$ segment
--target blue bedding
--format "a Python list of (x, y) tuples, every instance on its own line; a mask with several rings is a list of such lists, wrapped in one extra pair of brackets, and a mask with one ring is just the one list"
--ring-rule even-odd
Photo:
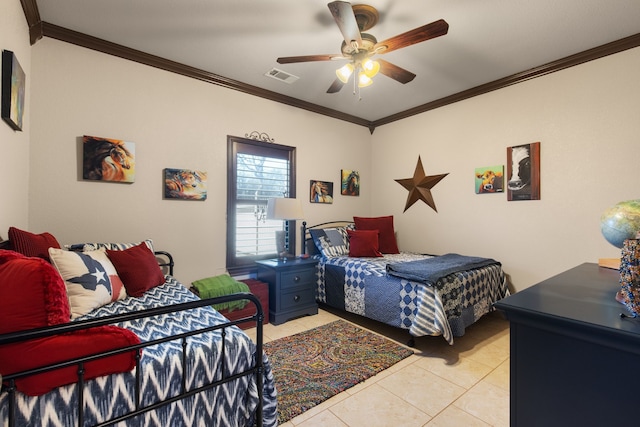
[(493, 259), (477, 257), (465, 256), (453, 253), (449, 253), (441, 256), (420, 259), (413, 261), (393, 263), (387, 264), (387, 272), (391, 275), (409, 280), (421, 281), (427, 284), (432, 285), (438, 281), (451, 274), (463, 271), (475, 269), (499, 263)]
[(454, 337), (464, 335), (466, 328), (492, 309), (493, 303), (509, 294), (505, 277), (500, 264), (494, 262), (484, 266), (448, 274), (435, 281), (432, 285), (425, 284), (423, 280), (411, 280), (391, 275), (387, 271), (387, 264), (397, 265), (401, 263), (420, 263), (432, 256), (409, 253), (400, 253), (377, 258), (333, 257), (320, 257), (317, 269), (317, 300), (324, 304), (397, 327), (407, 329), (412, 336), (441, 335), (452, 345)]
[[(147, 413), (128, 421), (126, 425), (148, 426), (251, 426), (258, 398), (255, 380), (248, 376)], [(221, 351), (222, 336), (220, 330), (190, 337), (187, 341), (188, 364), (186, 377), (187, 389), (193, 389), (213, 379), (220, 379), (223, 365), (228, 373), (241, 372), (253, 365), (255, 346), (252, 340), (237, 327), (226, 328), (224, 356)], [(182, 347), (180, 342), (172, 341), (143, 349), (141, 362), (142, 392), (142, 407), (163, 400), (179, 392), (181, 385), (181, 368)], [(85, 403), (85, 425), (92, 425), (135, 409), (134, 394), (135, 372), (127, 372), (122, 374), (103, 376), (87, 382), (84, 387)], [(76, 426), (76, 385), (68, 385), (38, 397), (29, 397), (17, 392), (17, 426)], [(118, 325), (134, 331), (143, 342), (202, 327), (227, 322), (221, 314), (209, 306), (127, 322)], [(139, 298), (130, 297), (104, 306), (76, 320), (94, 318), (196, 300), (196, 296), (168, 275), (165, 284), (152, 289)], [(264, 363), (264, 426), (277, 426), (277, 413), (276, 392), (270, 364), (266, 355), (262, 355)], [(0, 394), (0, 419), (4, 425), (7, 421), (7, 393)]]

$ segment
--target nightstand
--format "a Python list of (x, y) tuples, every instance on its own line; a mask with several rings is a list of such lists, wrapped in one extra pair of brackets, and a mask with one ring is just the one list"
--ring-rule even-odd
[(280, 324), (297, 317), (308, 315), (318, 314), (318, 306), (315, 299), (316, 277), (316, 265), (318, 261), (314, 259), (291, 259), (284, 261), (276, 259), (256, 261), (258, 268), (258, 279), (269, 284), (269, 318), (272, 324)]

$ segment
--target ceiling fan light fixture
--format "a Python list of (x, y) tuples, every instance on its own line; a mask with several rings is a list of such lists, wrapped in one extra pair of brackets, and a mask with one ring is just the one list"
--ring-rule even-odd
[(350, 77), (354, 70), (354, 68), (353, 64), (349, 63), (342, 67), (337, 70), (336, 69), (336, 74), (339, 80), (343, 83), (347, 83)]
[(370, 60), (372, 59), (367, 59), (362, 65), (363, 70), (367, 77), (372, 78), (376, 75), (377, 75), (380, 69), (380, 65), (378, 61)]
[(359, 88), (370, 86), (373, 82), (373, 81), (364, 71), (360, 71), (358, 75), (358, 87), (361, 87)]

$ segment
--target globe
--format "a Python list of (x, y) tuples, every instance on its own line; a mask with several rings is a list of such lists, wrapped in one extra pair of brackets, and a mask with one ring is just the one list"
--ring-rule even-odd
[(624, 240), (636, 238), (637, 233), (640, 232), (640, 199), (624, 201), (618, 203), (605, 211), (601, 217), (601, 232), (607, 241), (618, 248), (622, 248)]

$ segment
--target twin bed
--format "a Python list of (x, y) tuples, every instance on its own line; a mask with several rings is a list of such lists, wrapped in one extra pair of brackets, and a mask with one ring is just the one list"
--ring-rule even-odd
[[(308, 227), (303, 223), (304, 251), (318, 259), (317, 276), (317, 297), (318, 302), (334, 308), (363, 316), (396, 327), (408, 330), (410, 337), (408, 344), (415, 345), (414, 337), (425, 336), (442, 336), (452, 345), (454, 338), (464, 335), (466, 328), (493, 309), (493, 303), (509, 295), (506, 279), (500, 263), (492, 259), (462, 256), (455, 254), (436, 256), (399, 252), (396, 245), (392, 217), (385, 217), (366, 219), (356, 217), (355, 222), (347, 221), (328, 222)], [(371, 231), (378, 231), (378, 249), (375, 248), (376, 239)], [(363, 241), (358, 234), (359, 229), (366, 230)]]
[[(87, 425), (186, 426), (277, 426), (277, 398), (271, 366), (262, 349), (263, 312), (258, 298), (249, 293), (201, 300), (168, 273), (163, 283), (148, 290), (138, 297), (127, 297), (104, 305), (64, 323), (0, 335), (0, 363), (2, 367), (2, 390), (0, 394), (0, 420), (3, 426), (83, 426)], [(49, 371), (47, 367), (30, 369), (8, 374), (7, 365), (18, 358), (42, 358), (37, 345), (20, 355), (10, 347), (37, 342), (47, 345), (46, 340), (68, 339), (66, 343), (104, 327), (118, 327), (134, 333), (140, 340), (96, 356), (97, 350), (88, 349), (67, 363), (58, 360), (50, 364), (67, 369)], [(229, 302), (243, 299), (256, 306), (255, 315), (233, 321), (228, 320), (212, 308), (212, 304)], [(51, 269), (50, 265), (41, 259), (17, 257), (13, 251), (0, 250), (0, 277), (17, 261), (20, 268), (28, 261), (36, 271)], [(102, 366), (117, 365), (116, 354), (134, 361), (133, 369), (122, 369), (118, 372), (96, 377), (95, 370), (96, 359), (101, 356)], [(255, 342), (237, 326), (247, 320), (257, 322)], [(48, 392), (44, 385), (70, 373), (74, 378)], [(100, 346), (97, 338), (85, 340), (85, 347)], [(9, 272), (13, 282), (16, 275), (14, 270)], [(24, 283), (11, 283), (16, 288)], [(37, 380), (29, 382), (29, 375)], [(26, 282), (32, 276), (25, 274)], [(38, 284), (33, 292), (38, 293)]]

